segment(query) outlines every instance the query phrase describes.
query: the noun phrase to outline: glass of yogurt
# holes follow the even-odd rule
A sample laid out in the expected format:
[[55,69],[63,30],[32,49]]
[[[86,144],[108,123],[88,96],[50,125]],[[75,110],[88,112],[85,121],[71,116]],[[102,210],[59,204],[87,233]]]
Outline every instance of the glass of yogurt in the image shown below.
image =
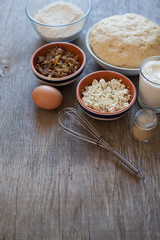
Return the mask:
[[143,61],[140,67],[139,83],[139,87],[138,100],[142,108],[147,108],[151,109],[157,113],[160,113],[160,56],[152,56]]

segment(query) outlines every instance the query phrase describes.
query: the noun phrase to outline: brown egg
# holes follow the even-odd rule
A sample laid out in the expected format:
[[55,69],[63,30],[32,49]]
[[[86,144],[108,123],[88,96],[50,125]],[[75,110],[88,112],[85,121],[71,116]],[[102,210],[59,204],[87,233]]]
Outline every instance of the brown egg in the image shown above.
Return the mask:
[[63,100],[63,97],[60,91],[57,89],[53,87],[46,85],[41,85],[34,89],[32,93],[32,98],[35,104],[39,107],[45,109],[55,109],[61,105]]

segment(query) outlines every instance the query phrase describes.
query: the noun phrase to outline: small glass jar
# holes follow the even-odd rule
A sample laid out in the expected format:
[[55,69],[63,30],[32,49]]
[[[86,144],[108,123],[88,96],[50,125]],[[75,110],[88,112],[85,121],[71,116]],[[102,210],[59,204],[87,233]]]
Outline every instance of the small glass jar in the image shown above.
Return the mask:
[[146,142],[150,141],[153,137],[154,136],[157,123],[157,118],[155,112],[149,109],[141,109],[136,113],[135,118],[133,124],[132,131],[133,137],[137,140],[141,141],[142,142]]

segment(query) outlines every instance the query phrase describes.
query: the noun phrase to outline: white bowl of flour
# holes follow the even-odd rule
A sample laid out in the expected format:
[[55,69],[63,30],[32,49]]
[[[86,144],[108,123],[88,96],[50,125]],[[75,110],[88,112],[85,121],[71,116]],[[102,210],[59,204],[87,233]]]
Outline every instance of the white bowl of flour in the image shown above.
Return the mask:
[[86,20],[91,10],[91,0],[86,0],[81,3],[80,7],[78,6],[79,0],[69,0],[65,2],[60,0],[52,1],[48,1],[30,0],[26,7],[26,13],[37,33],[45,40],[49,42],[57,42],[59,41],[64,42],[68,42],[72,41],[78,37],[84,26]]

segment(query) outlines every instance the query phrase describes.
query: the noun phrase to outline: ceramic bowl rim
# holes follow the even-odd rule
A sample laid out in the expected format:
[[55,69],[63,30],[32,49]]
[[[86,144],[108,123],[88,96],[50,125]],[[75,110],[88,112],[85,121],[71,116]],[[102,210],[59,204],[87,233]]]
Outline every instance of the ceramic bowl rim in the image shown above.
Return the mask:
[[[100,71],[96,71],[91,73],[87,75],[82,79],[79,82],[76,89],[76,96],[79,103],[84,108],[90,112],[91,112],[98,115],[105,116],[117,115],[121,113],[124,113],[132,107],[136,100],[136,89],[134,85],[130,79],[124,75],[120,73],[114,71],[102,70]],[[110,112],[103,112],[97,111],[85,105],[82,100],[79,94],[79,87],[81,83],[85,81],[86,77],[91,76],[93,75],[93,79],[95,74],[99,73],[103,73],[101,72],[112,73],[116,73],[117,77],[118,75],[121,76],[123,78],[125,78],[129,83],[130,81],[130,83],[133,88],[133,93],[134,91],[133,97],[131,101],[128,106],[118,111]],[[123,79],[122,80],[123,82]]]
[[[42,46],[36,50],[33,54],[31,58],[31,66],[32,70],[34,73],[38,78],[53,82],[56,81],[56,82],[58,81],[60,82],[66,80],[70,81],[70,78],[74,78],[75,77],[82,71],[84,67],[86,62],[86,58],[85,54],[82,49],[75,45],[71,43],[65,42],[51,42],[53,43],[49,43]],[[50,78],[45,76],[41,74],[37,71],[36,70],[33,63],[34,58],[39,51],[41,51],[41,49],[46,48],[49,46],[54,45],[52,46],[60,45],[62,44],[63,45],[68,45],[72,47],[77,49],[82,55],[83,56],[83,60],[81,65],[79,69],[75,72],[74,73],[64,77],[58,78]]]

